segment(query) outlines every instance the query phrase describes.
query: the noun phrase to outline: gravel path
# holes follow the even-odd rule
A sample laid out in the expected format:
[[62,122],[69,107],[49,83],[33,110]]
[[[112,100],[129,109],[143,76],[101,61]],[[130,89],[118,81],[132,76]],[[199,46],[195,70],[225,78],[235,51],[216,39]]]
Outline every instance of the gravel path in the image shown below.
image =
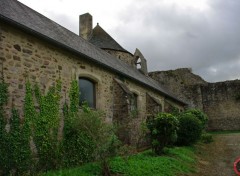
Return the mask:
[[233,169],[233,164],[236,159],[240,158],[240,133],[233,133],[229,134],[215,134],[213,135],[214,139],[214,142],[209,144],[203,145],[198,146],[198,155],[197,153],[198,159],[198,169],[197,173],[190,175],[193,176],[236,176],[236,175]]

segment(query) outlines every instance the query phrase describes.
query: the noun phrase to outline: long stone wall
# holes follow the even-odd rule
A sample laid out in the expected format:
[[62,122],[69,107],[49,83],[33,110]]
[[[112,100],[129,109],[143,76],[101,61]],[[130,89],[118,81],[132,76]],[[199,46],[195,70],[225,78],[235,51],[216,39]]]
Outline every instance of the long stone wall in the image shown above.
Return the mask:
[[209,122],[209,129],[212,130],[240,130],[240,102],[237,97],[238,93],[239,91],[240,93],[240,80],[236,80],[234,81],[230,81],[214,83],[209,83],[206,85],[201,86],[203,105],[203,109],[206,114],[210,117]]
[[[4,76],[5,82],[9,84],[9,102],[7,106],[8,113],[13,106],[19,110],[21,118],[23,118],[23,109],[25,90],[25,83],[27,78],[32,84],[38,83],[42,91],[46,90],[60,78],[62,82],[62,102],[67,101],[71,81],[80,77],[86,77],[96,82],[96,108],[102,110],[106,113],[107,120],[109,123],[114,122],[114,118],[125,118],[126,113],[119,113],[119,116],[114,117],[114,111],[116,99],[123,99],[126,97],[116,96],[114,85],[114,78],[121,78],[129,89],[131,91],[138,95],[138,116],[129,121],[130,131],[128,143],[133,144],[137,144],[141,128],[141,123],[146,120],[146,111],[147,113],[146,99],[147,93],[162,103],[162,107],[164,107],[164,101],[166,98],[161,94],[136,82],[118,75],[118,74],[108,70],[97,64],[57,47],[46,41],[33,36],[4,23],[0,23],[0,68],[1,76]],[[183,109],[182,105],[175,102],[171,103],[178,108]],[[126,110],[122,109],[122,111],[128,111]]]
[[205,81],[200,77],[192,73],[191,69],[183,68],[184,69],[171,70],[167,71],[153,72],[149,74],[152,78],[156,80],[166,87],[165,88],[171,91],[181,99],[188,102],[190,108],[197,108],[202,110],[209,116],[208,130],[240,130],[240,101],[238,97],[240,93],[240,80],[227,81],[225,82],[209,83]]

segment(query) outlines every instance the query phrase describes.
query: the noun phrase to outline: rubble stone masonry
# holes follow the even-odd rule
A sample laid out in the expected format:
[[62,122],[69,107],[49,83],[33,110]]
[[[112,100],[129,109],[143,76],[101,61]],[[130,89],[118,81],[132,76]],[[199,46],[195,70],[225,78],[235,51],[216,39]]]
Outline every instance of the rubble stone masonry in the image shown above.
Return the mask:
[[151,77],[159,82],[164,86],[171,91],[181,99],[185,101],[189,102],[191,108],[197,108],[202,110],[209,116],[208,130],[240,130],[240,80],[226,81],[225,82],[209,83],[205,81],[200,77],[192,73],[191,69],[185,68],[181,69],[171,70],[167,71],[153,72],[149,74]]
[[[146,120],[146,111],[147,113],[146,99],[147,93],[150,94],[163,104],[160,106],[164,109],[164,103],[165,97],[157,92],[127,78],[123,78],[118,74],[108,70],[102,66],[80,57],[58,47],[50,43],[4,23],[0,23],[0,62],[1,76],[4,76],[4,81],[9,84],[9,102],[7,107],[9,113],[12,106],[15,106],[20,112],[21,119],[23,116],[23,108],[25,92],[25,84],[27,79],[34,85],[35,83],[39,85],[42,91],[46,90],[60,78],[62,82],[62,103],[67,100],[71,81],[80,77],[86,77],[96,82],[96,108],[102,110],[106,113],[107,121],[111,123],[116,118],[120,118],[127,113],[120,113],[127,110],[123,109],[120,110],[118,116],[114,117],[114,108],[118,106],[113,102],[121,102],[115,99],[123,99],[126,97],[117,96],[114,86],[114,78],[121,78],[129,89],[138,95],[138,116],[129,121],[130,131],[130,143],[135,144],[138,140],[138,136],[141,123]],[[172,102],[175,107],[182,109],[182,105]]]

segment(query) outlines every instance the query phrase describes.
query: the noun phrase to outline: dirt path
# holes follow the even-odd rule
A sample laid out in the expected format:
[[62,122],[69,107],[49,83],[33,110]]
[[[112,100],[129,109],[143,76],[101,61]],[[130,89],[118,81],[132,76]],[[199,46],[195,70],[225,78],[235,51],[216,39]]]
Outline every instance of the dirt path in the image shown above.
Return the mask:
[[238,158],[240,158],[240,133],[233,133],[231,134],[215,134],[213,135],[214,139],[214,142],[209,144],[198,146],[199,150],[198,151],[198,172],[190,176],[236,176],[236,175],[233,169],[233,165],[234,161]]

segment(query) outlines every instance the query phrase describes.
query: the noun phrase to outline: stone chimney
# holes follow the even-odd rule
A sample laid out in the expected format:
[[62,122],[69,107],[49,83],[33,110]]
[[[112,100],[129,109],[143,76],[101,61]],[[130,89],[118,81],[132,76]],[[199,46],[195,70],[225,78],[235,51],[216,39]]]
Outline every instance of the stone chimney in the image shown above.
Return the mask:
[[79,16],[79,35],[85,39],[88,40],[90,37],[92,33],[92,16],[88,13],[86,13]]

